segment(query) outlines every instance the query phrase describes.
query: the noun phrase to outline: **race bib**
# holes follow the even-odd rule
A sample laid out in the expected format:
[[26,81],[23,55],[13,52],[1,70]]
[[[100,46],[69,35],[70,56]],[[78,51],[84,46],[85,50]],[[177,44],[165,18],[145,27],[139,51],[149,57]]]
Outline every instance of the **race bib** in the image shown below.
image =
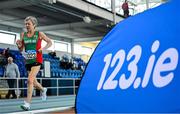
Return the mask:
[[37,54],[36,51],[37,50],[28,50],[27,52],[26,50],[25,58],[28,59],[35,59]]

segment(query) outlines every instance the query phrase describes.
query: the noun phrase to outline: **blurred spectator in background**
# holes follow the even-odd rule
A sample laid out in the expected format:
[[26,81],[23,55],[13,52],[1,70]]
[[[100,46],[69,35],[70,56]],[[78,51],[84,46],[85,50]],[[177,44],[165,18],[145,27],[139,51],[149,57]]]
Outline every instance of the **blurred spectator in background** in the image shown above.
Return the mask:
[[8,48],[3,50],[3,54],[6,58],[11,57],[12,57],[12,54],[10,52],[9,46]]
[[4,66],[8,64],[8,59],[7,61],[8,57],[12,56],[11,52],[10,54],[9,46],[6,50],[5,48],[1,53],[0,51],[0,65]]
[[5,66],[7,64],[5,56],[4,57],[3,53],[4,52],[0,53],[0,64],[1,66]]
[[56,52],[54,51],[50,52],[49,55],[51,55],[54,59],[56,56]]
[[[6,67],[5,76],[6,78],[10,78],[8,79],[7,80],[8,84],[10,89],[13,88],[15,88],[15,84],[16,80],[15,79],[16,77],[20,78],[20,75],[18,67],[13,61],[13,58],[12,57],[8,57],[8,63]],[[12,98],[17,98],[16,93],[15,95],[15,90],[10,90],[9,89],[7,96],[6,94],[6,98],[10,98],[10,95],[12,95]]]
[[129,9],[128,2],[129,1],[125,0],[123,4],[122,3],[122,7],[124,14],[125,19],[126,18],[129,17]]
[[8,57],[12,57],[12,54],[10,52],[9,46],[8,48],[4,49],[2,53],[2,57],[3,55],[5,60],[4,61],[4,65],[7,65],[8,63],[8,59],[7,61]]
[[74,69],[73,66],[73,59],[72,60],[71,58],[67,64],[67,69],[69,69],[73,70]]

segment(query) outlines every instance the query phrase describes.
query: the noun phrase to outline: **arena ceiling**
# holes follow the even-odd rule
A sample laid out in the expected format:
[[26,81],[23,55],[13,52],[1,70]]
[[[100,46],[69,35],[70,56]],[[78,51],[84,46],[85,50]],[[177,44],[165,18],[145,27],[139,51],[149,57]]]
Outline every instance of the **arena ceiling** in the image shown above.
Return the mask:
[[[68,39],[71,41],[77,42],[86,41],[93,41],[100,40],[110,29],[110,27],[113,21],[113,14],[109,11],[103,8],[101,8],[90,3],[85,1],[79,0],[0,0],[0,29],[3,30],[7,30],[13,32],[21,32],[24,28],[24,21],[25,17],[29,16],[33,16],[37,17],[38,21],[38,30],[44,32],[49,35],[55,39],[60,40]],[[120,21],[123,20],[122,16],[118,15],[116,15],[116,21]]]

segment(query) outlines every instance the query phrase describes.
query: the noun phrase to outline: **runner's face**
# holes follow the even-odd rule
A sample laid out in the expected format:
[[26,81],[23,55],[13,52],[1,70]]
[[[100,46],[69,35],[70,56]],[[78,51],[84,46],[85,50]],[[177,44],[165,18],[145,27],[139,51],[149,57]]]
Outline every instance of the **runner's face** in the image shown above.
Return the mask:
[[35,26],[33,24],[31,20],[27,20],[29,21],[25,21],[25,26],[27,30],[27,31],[31,31],[34,30]]

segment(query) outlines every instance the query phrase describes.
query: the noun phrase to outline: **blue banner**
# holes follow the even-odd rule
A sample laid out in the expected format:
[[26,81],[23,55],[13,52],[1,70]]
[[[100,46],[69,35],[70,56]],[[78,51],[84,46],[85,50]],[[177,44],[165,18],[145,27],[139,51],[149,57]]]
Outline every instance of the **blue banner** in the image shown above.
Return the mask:
[[180,4],[179,0],[174,0],[155,8],[151,9],[137,15],[128,18],[116,25],[105,37],[100,43],[93,54],[88,64],[81,82],[79,88],[76,100],[76,109],[77,113],[142,113],[140,112],[149,113],[166,113],[170,112],[175,113],[180,112],[180,66],[179,61],[180,43],[180,14],[179,12]]

